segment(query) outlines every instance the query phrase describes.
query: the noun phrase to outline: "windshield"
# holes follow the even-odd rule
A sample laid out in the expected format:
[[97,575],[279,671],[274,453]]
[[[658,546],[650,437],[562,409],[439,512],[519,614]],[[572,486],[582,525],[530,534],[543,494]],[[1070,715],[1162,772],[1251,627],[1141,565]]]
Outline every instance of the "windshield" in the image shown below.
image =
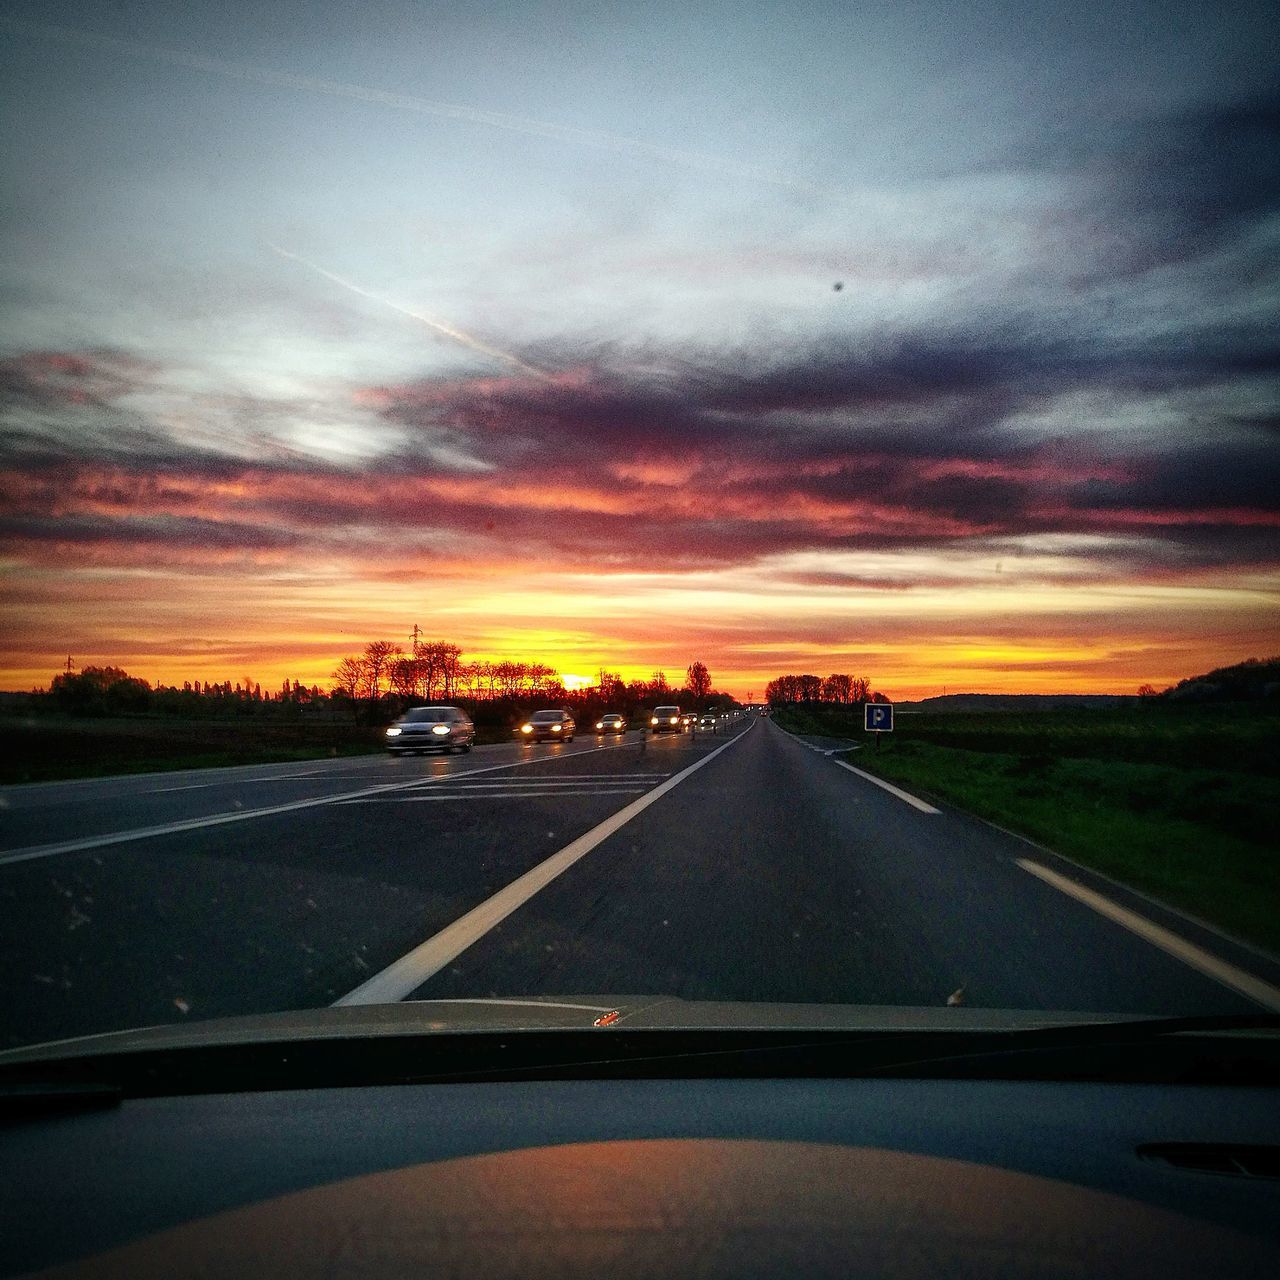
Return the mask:
[[778,1007],[1173,1016],[1280,1008],[1280,371],[1280,188],[1274,5],[1021,0],[492,6],[385,0],[297,5],[11,0],[0,16],[0,731],[0,1048],[135,1027],[358,1004],[467,1000],[558,1000],[572,1017],[620,995],[729,1003],[746,1023]]

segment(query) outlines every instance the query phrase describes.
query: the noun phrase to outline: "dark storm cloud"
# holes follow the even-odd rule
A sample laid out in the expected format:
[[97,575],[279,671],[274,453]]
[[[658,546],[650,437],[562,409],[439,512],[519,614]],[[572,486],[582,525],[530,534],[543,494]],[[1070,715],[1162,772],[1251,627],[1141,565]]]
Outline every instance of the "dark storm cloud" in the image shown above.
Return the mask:
[[0,538],[19,543],[61,544],[68,547],[129,546],[217,552],[231,550],[281,550],[300,546],[301,539],[293,531],[276,527],[254,526],[222,519],[179,518],[163,515],[115,517],[61,516],[55,519],[37,517],[0,519]]
[[[1126,395],[1167,394],[1214,387],[1229,380],[1280,373],[1280,342],[1260,325],[1227,327],[1157,344],[1134,343],[1087,331],[1087,316],[1050,323],[1033,314],[999,317],[974,316],[962,324],[935,324],[869,341],[799,343],[788,350],[741,351],[715,368],[692,369],[676,361],[666,374],[634,375],[617,354],[607,352],[579,376],[550,386],[517,379],[383,389],[385,415],[404,426],[449,427],[466,435],[482,457],[501,465],[588,446],[611,458],[647,449],[658,454],[694,450],[711,456],[821,458],[869,447],[888,453],[967,456],[978,439],[999,454],[1022,447],[1018,437],[1005,429],[1009,416],[1073,391],[1105,391]],[[572,362],[544,350],[537,358],[546,366],[564,368]]]
[[[1173,263],[1185,263],[1233,245],[1244,255],[1246,238],[1280,210],[1280,86],[1233,102],[1207,102],[1157,119],[1115,124],[1110,130],[1077,130],[1054,141],[1034,140],[1016,157],[1019,162],[1046,167],[1080,181],[1082,210],[1087,212],[1089,273],[1100,278],[1114,272],[1138,273]],[[1251,275],[1274,278],[1274,264],[1250,258],[1239,265],[1244,284]]]
[[[1270,409],[1242,415],[1238,396],[1218,417],[1204,408],[1160,448],[1145,433],[1027,430],[1018,415],[1050,412],[1057,397],[1085,391],[1129,400],[1194,394],[1204,402],[1280,368],[1278,344],[1263,327],[1229,326],[1201,339],[1106,341],[1083,325],[1040,317],[974,315],[963,324],[933,324],[861,342],[829,340],[737,353],[732,361],[646,358],[642,371],[619,350],[538,352],[538,363],[560,371],[550,381],[515,376],[457,381],[436,379],[354,392],[360,415],[377,415],[408,442],[371,460],[344,465],[272,451],[253,461],[184,446],[144,416],[122,413],[121,402],[155,371],[111,352],[37,354],[0,365],[0,410],[8,424],[5,538],[18,543],[112,541],[224,551],[343,546],[352,530],[383,530],[399,539],[459,536],[474,546],[519,547],[532,559],[609,567],[711,567],[804,549],[873,550],[951,548],[986,538],[1056,533],[1102,534],[1124,541],[1132,570],[1275,562],[1280,481]],[[441,439],[478,463],[471,471],[438,463]],[[279,407],[239,397],[236,412],[269,423]]]

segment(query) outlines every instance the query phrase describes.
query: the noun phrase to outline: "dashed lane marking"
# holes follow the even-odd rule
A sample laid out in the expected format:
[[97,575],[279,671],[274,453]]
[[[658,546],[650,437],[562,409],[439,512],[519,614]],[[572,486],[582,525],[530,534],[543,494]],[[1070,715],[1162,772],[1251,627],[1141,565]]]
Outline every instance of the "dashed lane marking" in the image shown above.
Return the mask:
[[924,801],[872,774],[857,768],[841,760],[835,760],[834,763],[881,788],[912,806],[921,812],[935,815],[941,812]]
[[1270,1011],[1280,1012],[1280,989],[1231,964],[1093,890],[1039,863],[1020,858],[1015,860],[1019,867],[1196,970],[1247,997]]

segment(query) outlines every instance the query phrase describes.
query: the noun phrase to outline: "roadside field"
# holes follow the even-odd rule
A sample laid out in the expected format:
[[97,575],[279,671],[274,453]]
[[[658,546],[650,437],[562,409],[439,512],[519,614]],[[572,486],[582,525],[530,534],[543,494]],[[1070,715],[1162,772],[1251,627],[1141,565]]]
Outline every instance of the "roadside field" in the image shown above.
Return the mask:
[[1280,714],[1246,704],[1236,706],[1069,713],[898,716],[895,731],[874,750],[849,712],[838,709],[779,713],[780,724],[794,731],[841,736],[867,742],[855,757],[859,767],[1018,831],[1063,854],[1280,954]]
[[[379,753],[385,749],[385,726],[354,725],[350,722],[293,722],[254,717],[226,720],[150,716],[103,718],[44,715],[0,717],[0,785],[121,774],[218,767]],[[476,722],[477,744],[508,742],[514,737],[508,724]],[[579,725],[580,736],[595,731]]]
[[302,724],[250,719],[227,721],[156,718],[77,718],[54,716],[0,718],[0,783],[14,783],[156,771],[279,762],[368,753],[382,749],[383,729],[340,724]]

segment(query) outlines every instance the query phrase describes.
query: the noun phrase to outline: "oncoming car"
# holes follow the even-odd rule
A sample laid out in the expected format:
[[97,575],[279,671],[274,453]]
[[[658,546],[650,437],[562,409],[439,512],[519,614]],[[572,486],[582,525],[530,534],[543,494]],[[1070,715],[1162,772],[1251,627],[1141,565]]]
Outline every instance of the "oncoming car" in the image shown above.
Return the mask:
[[595,725],[598,734],[614,733],[621,734],[626,732],[626,720],[624,716],[618,713],[606,713]]
[[704,712],[698,721],[697,728],[704,730],[715,730],[718,725],[718,718],[716,714],[712,712]]
[[421,753],[430,750],[469,752],[475,738],[474,724],[461,708],[448,706],[412,707],[386,731],[386,747],[391,754],[397,756],[410,753]]
[[683,732],[681,709],[677,706],[658,706],[654,711],[650,719],[650,728],[654,734],[671,732],[676,733]]
[[688,729],[696,726],[698,717],[696,712],[683,712],[680,717],[682,728]]
[[562,710],[539,710],[521,724],[516,732],[516,736],[526,742],[534,742],[552,740],[572,741],[575,733],[576,725],[569,712]]

